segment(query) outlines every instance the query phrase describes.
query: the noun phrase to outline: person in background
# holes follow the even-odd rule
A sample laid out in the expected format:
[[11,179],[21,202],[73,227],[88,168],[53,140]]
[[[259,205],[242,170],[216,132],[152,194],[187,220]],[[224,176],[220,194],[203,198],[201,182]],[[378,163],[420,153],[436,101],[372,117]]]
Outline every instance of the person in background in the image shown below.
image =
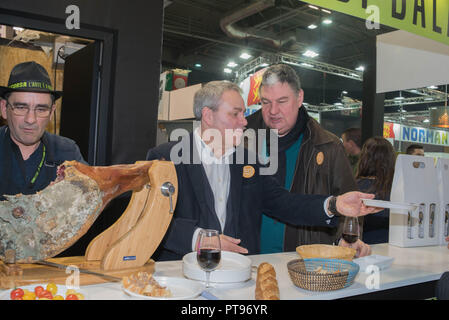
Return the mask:
[[[307,194],[329,194],[336,195],[357,189],[354,177],[342,144],[338,137],[322,128],[317,121],[310,117],[303,106],[304,92],[301,88],[301,82],[294,69],[284,63],[271,66],[264,72],[259,90],[262,105],[260,110],[247,117],[247,128],[256,130],[258,134],[260,129],[267,130],[265,145],[258,153],[265,157],[270,149],[270,133],[274,134],[271,129],[277,129],[278,153],[278,169],[274,176],[279,183],[292,193]],[[261,253],[270,253],[295,250],[297,246],[311,244],[336,244],[340,238],[341,232],[341,226],[337,229],[333,228],[313,226],[297,226],[282,223],[278,220],[263,214],[262,220],[261,241]],[[366,255],[370,253],[370,247],[358,240],[353,246],[359,251],[359,255]],[[341,239],[340,244],[344,246],[351,246]]]
[[424,148],[422,145],[416,144],[412,144],[408,146],[406,150],[406,154],[411,155],[415,155],[422,156],[426,155],[424,153]]
[[[358,164],[356,176],[356,180],[360,191],[373,193],[376,195],[375,199],[390,201],[390,195],[395,168],[396,154],[390,142],[382,137],[371,137],[363,145]],[[389,225],[389,208],[364,218],[363,229],[363,241],[369,244],[384,243],[388,243]]]
[[344,147],[352,168],[355,176],[357,168],[357,164],[360,154],[362,146],[361,139],[361,128],[348,128],[342,133],[341,138]]
[[378,212],[377,208],[365,207],[360,199],[366,197],[372,199],[374,195],[357,192],[350,192],[336,196],[294,194],[287,191],[270,175],[261,174],[261,166],[254,156],[252,162],[248,150],[244,149],[241,143],[244,128],[247,122],[244,116],[245,108],[240,89],[236,84],[225,81],[213,81],[205,85],[194,94],[194,115],[202,123],[189,135],[183,136],[180,141],[166,143],[149,150],[147,154],[147,160],[164,159],[174,161],[178,179],[178,197],[172,221],[165,236],[152,259],[159,260],[179,260],[187,253],[194,251],[196,236],[201,228],[219,230],[222,249],[239,253],[260,254],[260,229],[262,212],[293,225],[308,225],[336,227],[338,223],[333,215],[337,211],[347,215],[357,215]]
[[0,127],[0,200],[5,200],[3,195],[32,194],[45,188],[56,178],[57,166],[67,160],[73,160],[85,162],[78,147],[74,141],[64,137],[51,134],[45,131],[48,124],[52,118],[56,107],[55,100],[61,97],[62,93],[53,90],[47,71],[41,65],[34,62],[25,62],[17,65],[12,69],[7,86],[0,86],[0,108],[2,117],[7,120],[7,125]]

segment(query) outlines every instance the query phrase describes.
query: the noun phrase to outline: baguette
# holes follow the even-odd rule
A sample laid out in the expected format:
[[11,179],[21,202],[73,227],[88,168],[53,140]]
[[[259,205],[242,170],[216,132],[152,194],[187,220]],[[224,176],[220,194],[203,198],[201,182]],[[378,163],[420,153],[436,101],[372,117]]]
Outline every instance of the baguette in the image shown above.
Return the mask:
[[257,272],[256,286],[255,293],[255,300],[280,300],[278,284],[276,278],[276,273],[274,267],[268,263],[264,262],[259,265]]

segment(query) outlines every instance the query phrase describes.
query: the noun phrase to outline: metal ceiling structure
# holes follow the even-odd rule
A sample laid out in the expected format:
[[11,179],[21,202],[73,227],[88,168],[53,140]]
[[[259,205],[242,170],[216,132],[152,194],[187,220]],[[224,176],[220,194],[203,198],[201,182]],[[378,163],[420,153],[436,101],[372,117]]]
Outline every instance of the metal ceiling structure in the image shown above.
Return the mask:
[[[364,20],[338,13],[310,6],[305,2],[294,0],[173,0],[166,3],[164,18],[163,65],[181,67],[215,74],[218,79],[226,79],[238,82],[266,65],[281,62],[290,64],[298,70],[315,70],[319,74],[338,75],[342,80],[347,79],[361,81],[363,72],[355,69],[363,64],[365,47],[368,40],[382,33],[394,31],[394,29],[381,25],[379,29],[367,29]],[[385,120],[411,125],[429,126],[429,108],[447,103],[447,96],[444,92],[444,86],[434,89],[420,88],[397,92],[386,95],[385,106]],[[322,103],[318,105],[306,105],[311,111],[329,111],[339,109],[352,109],[361,108],[361,101],[348,101]],[[224,74],[223,70],[231,60],[236,65],[230,74]],[[320,54],[314,58],[308,58],[303,55],[306,50],[312,50]],[[244,51],[253,56],[248,60],[239,59],[239,55]],[[309,82],[316,86],[319,80]],[[201,69],[194,66],[201,63]],[[339,87],[344,91],[343,83]],[[326,24],[326,19],[332,22]]]

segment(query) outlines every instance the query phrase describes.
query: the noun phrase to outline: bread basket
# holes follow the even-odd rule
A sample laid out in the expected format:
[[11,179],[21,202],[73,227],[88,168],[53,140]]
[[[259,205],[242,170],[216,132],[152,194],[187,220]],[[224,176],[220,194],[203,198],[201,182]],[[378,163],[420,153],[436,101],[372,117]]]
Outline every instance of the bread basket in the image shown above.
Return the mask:
[[342,289],[352,285],[355,277],[359,271],[359,267],[356,263],[344,260],[336,259],[329,259],[316,258],[312,259],[296,259],[288,262],[287,266],[290,277],[294,285],[303,289],[314,291],[330,291]]
[[356,253],[356,249],[331,245],[317,244],[313,244],[311,245],[303,245],[296,248],[297,253],[301,256],[302,259],[316,258],[335,259],[339,259],[343,260],[352,261]]

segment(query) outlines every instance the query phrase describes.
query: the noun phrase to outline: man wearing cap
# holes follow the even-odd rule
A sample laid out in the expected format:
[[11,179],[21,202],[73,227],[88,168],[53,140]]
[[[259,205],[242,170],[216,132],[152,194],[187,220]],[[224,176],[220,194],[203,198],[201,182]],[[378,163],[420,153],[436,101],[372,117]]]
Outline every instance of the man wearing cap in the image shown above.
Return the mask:
[[17,65],[12,69],[7,87],[0,86],[0,107],[2,117],[7,120],[7,125],[0,127],[0,200],[5,200],[3,195],[26,194],[32,194],[45,188],[56,178],[56,170],[58,165],[67,160],[74,160],[85,162],[76,143],[70,139],[48,133],[45,129],[52,118],[55,108],[55,101],[63,94],[58,91],[54,91],[47,72],[41,65],[34,62],[25,62]]

